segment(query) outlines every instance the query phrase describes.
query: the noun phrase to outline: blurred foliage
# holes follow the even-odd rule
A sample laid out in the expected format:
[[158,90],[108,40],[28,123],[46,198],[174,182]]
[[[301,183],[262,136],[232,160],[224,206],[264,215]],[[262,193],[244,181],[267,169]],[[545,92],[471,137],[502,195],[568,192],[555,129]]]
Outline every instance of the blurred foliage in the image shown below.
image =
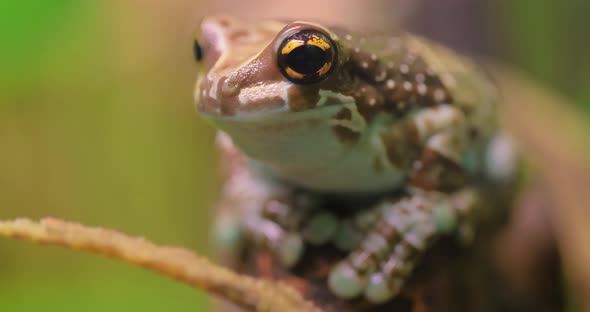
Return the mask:
[[63,30],[64,22],[73,18],[76,11],[83,3],[70,0],[59,0],[57,1],[41,1],[22,3],[14,1],[3,1],[0,5],[0,11],[3,15],[0,23],[3,41],[1,55],[2,74],[0,78],[4,84],[8,81],[21,81],[27,78],[34,79],[30,74],[35,72],[35,68],[42,64],[39,55],[43,55],[57,33]]
[[[147,2],[140,7],[128,3],[60,0],[56,1],[5,1],[0,4],[1,53],[0,98],[0,218],[56,216],[91,224],[121,229],[137,235],[146,235],[161,243],[190,246],[206,254],[210,207],[217,186],[211,129],[199,121],[194,111],[192,93],[196,69],[191,54],[193,25],[170,24],[170,18],[153,22]],[[19,311],[59,310],[64,311],[162,311],[205,310],[205,297],[191,289],[135,269],[119,265],[106,260],[43,247],[32,248],[0,240],[0,310]]]
[[[0,218],[55,216],[90,224],[122,229],[131,234],[146,235],[160,243],[189,246],[206,253],[211,204],[217,187],[211,129],[202,123],[194,113],[192,95],[195,71],[190,50],[192,33],[196,25],[200,1],[140,2],[54,0],[50,1],[8,1],[0,2]],[[11,311],[164,311],[200,311],[206,308],[205,296],[156,276],[106,260],[45,247],[34,248],[14,242],[0,241],[0,302],[2,310]],[[590,111],[590,43],[585,18],[589,9],[586,1],[527,0],[495,2],[492,7],[500,36],[508,43],[505,49],[512,60],[549,85],[564,92]]]
[[524,0],[522,1],[488,1],[490,9],[496,18],[492,20],[490,27],[496,31],[504,45],[501,49],[517,65],[527,71],[544,84],[558,90],[577,101],[580,108],[590,113],[590,60],[590,43],[587,39],[590,34],[587,24],[588,12],[590,12],[590,2],[583,0],[556,1],[552,0]]

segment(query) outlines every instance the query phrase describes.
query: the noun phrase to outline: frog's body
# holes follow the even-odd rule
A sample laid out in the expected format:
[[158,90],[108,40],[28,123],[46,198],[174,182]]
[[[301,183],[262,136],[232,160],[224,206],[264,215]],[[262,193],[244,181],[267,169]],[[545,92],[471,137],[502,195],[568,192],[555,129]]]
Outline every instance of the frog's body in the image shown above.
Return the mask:
[[[414,260],[440,233],[440,211],[455,223],[468,225],[477,194],[485,183],[503,183],[494,178],[511,178],[511,150],[501,150],[503,141],[496,139],[495,90],[484,74],[468,60],[434,43],[403,33],[392,36],[365,36],[339,28],[327,28],[316,23],[268,21],[252,23],[229,17],[210,17],[203,22],[197,51],[202,54],[205,73],[198,78],[197,95],[199,111],[230,137],[223,139],[226,152],[233,155],[240,154],[233,148],[232,141],[247,157],[239,156],[239,169],[231,170],[225,192],[225,200],[233,201],[233,214],[241,217],[244,231],[277,252],[286,265],[294,265],[303,252],[302,238],[318,245],[332,240],[342,248],[356,249],[330,276],[330,286],[338,296],[352,298],[363,292],[368,300],[381,303],[396,294],[410,271]],[[352,231],[365,239],[357,244],[351,243],[349,221],[341,222],[322,207],[321,200],[301,202],[300,197],[322,198],[321,193],[336,196],[363,195],[382,199],[382,204],[359,208],[359,218],[366,221]],[[388,196],[396,192],[406,192],[406,198],[392,203]]]

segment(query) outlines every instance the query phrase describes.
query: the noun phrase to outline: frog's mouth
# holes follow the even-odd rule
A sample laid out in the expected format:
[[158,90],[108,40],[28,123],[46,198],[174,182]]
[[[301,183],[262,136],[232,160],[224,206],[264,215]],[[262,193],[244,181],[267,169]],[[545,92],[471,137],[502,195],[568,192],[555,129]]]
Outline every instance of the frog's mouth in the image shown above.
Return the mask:
[[343,107],[341,103],[336,104],[326,105],[308,110],[295,112],[290,110],[287,104],[285,105],[253,111],[242,111],[235,114],[227,115],[204,111],[199,108],[199,114],[211,122],[222,130],[231,133],[233,128],[248,129],[256,129],[267,132],[271,135],[283,135],[287,136],[289,132],[296,132],[305,129],[312,129],[322,125],[329,125],[332,119]]
[[[216,124],[226,124],[233,123],[257,125],[270,125],[277,124],[276,128],[295,128],[299,126],[310,127],[326,122],[332,124],[334,120],[338,119],[337,114],[344,109],[349,109],[353,111],[357,111],[354,98],[347,96],[328,90],[319,90],[319,100],[308,109],[294,112],[287,97],[271,98],[257,98],[257,92],[254,90],[242,98],[250,97],[248,102],[253,104],[242,105],[243,109],[227,114],[222,112],[227,104],[217,102],[211,103],[203,103],[204,98],[197,102],[197,109],[200,115]],[[364,127],[365,123],[363,118],[359,118],[357,126]]]
[[259,115],[264,116],[269,114],[280,113],[289,111],[288,98],[288,91],[292,86],[290,82],[286,81],[276,81],[256,84],[252,86],[244,87],[234,91],[227,79],[213,80],[208,77],[199,78],[197,91],[195,97],[197,104],[197,109],[200,114],[213,118],[227,118]]

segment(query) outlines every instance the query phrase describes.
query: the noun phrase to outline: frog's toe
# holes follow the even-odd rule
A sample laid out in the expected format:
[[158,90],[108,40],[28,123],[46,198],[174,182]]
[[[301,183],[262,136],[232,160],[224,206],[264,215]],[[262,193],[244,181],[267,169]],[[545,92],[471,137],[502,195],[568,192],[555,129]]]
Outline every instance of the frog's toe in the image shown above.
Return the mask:
[[383,272],[375,272],[369,276],[365,290],[364,295],[367,300],[372,303],[378,304],[387,302],[389,300],[399,293],[403,284],[403,280],[399,279],[392,279]]
[[349,220],[343,220],[340,224],[333,240],[334,245],[340,250],[343,251],[350,252],[359,246],[365,234],[364,232],[356,228],[353,223]]
[[[389,258],[375,266],[364,270],[360,269],[350,262],[350,258],[346,261],[340,263],[334,267],[329,276],[328,281],[328,285],[333,294],[344,299],[353,299],[362,296],[369,302],[375,304],[385,303],[399,294],[407,278],[414,267],[417,253],[415,249],[408,249],[404,243],[400,243]],[[368,260],[368,262],[375,264],[374,260]]]
[[368,209],[363,209],[357,214],[351,217],[343,219],[339,223],[338,228],[332,240],[333,244],[342,251],[351,252],[360,246],[364,239],[382,215],[383,205],[378,205]]
[[405,281],[411,272],[416,261],[437,234],[437,228],[432,216],[431,210],[432,206],[429,202],[413,198],[406,198],[396,202],[386,202],[378,206],[370,218],[363,217],[364,223],[355,222],[357,228],[363,228],[364,237],[354,250],[340,263],[335,266],[329,277],[328,284],[332,292],[339,297],[347,299],[363,296],[367,301],[377,304],[383,303],[396,296],[400,291]]
[[276,252],[279,259],[283,265],[289,268],[293,267],[297,264],[303,255],[304,251],[304,243],[301,236],[295,233],[287,233],[283,238],[280,243],[276,247]]
[[306,241],[313,245],[321,245],[326,243],[333,239],[337,232],[339,228],[339,221],[336,216],[331,213],[326,212],[322,212],[314,215],[305,223],[303,230],[303,235]]
[[370,275],[364,292],[364,296],[366,300],[372,303],[378,304],[386,302],[399,294],[405,282],[410,275],[418,259],[426,249],[429,238],[433,237],[434,232],[420,230],[419,233],[409,233],[398,243],[395,246],[387,258],[379,263],[379,269]]
[[301,235],[295,232],[290,232],[280,225],[271,220],[258,217],[251,217],[246,221],[245,228],[247,236],[253,241],[255,245],[269,249],[285,267],[292,267],[296,265],[302,257],[304,250],[304,243]]
[[357,297],[362,294],[366,286],[366,278],[347,263],[340,263],[331,270],[328,280],[328,285],[333,294],[344,299],[351,299]]
[[231,250],[235,250],[240,243],[241,239],[241,225],[240,221],[238,217],[234,215],[226,213],[222,213],[217,217],[213,226],[213,231],[212,236],[216,245],[222,250],[226,251]]
[[288,196],[273,196],[266,200],[260,205],[260,209],[254,209],[241,221],[244,226],[245,237],[257,247],[265,248],[275,255],[279,262],[289,268],[294,267],[299,262],[303,255],[306,241],[317,244],[321,244],[331,239],[338,226],[337,220],[333,215],[325,213],[313,214],[318,205],[314,197],[303,194],[292,194]]

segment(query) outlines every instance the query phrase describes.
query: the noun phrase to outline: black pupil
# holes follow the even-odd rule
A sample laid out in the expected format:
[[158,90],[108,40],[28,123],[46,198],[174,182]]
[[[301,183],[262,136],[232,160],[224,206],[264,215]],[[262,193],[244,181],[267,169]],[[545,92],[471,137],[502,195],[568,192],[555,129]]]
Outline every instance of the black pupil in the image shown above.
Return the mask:
[[199,44],[195,39],[193,47],[194,56],[197,61],[201,61],[203,56],[201,47],[200,46]]
[[330,55],[329,50],[325,51],[316,46],[310,45],[303,45],[292,50],[286,57],[285,62],[290,68],[299,73],[306,75],[310,75],[316,73],[320,69],[328,62],[330,61]]

